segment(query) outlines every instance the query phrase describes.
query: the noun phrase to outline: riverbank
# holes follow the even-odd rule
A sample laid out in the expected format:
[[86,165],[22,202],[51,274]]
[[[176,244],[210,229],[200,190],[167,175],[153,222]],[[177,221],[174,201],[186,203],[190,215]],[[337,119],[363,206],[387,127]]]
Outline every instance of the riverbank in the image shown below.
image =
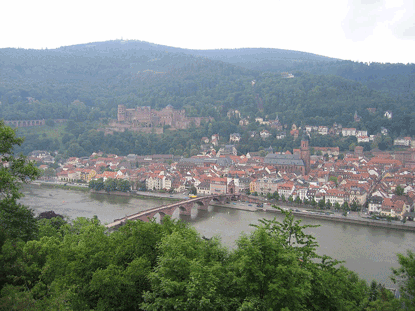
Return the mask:
[[[342,216],[334,213],[327,215],[316,212],[310,212],[301,207],[295,207],[295,211],[292,206],[283,206],[283,208],[291,209],[293,214],[298,217],[326,220],[330,221],[354,224],[369,227],[373,227],[406,231],[415,232],[415,223],[411,222],[404,223],[391,222],[369,219],[354,215]],[[138,192],[130,192],[128,193],[115,191],[109,193],[105,191],[92,191],[86,186],[81,186],[37,181],[32,183],[32,184],[40,187],[55,188],[93,193],[111,196],[129,197],[134,198],[148,200],[157,199],[161,199],[173,202],[189,199],[182,194],[172,194],[152,192],[146,192],[142,191]],[[280,211],[269,206],[270,207],[257,208],[255,204],[249,204],[241,202],[235,202],[223,205],[213,204],[213,206],[217,206],[241,210],[251,212],[263,212],[280,213]]]
[[50,188],[76,191],[87,192],[97,194],[128,197],[142,199],[161,199],[174,202],[180,201],[186,198],[188,197],[183,198],[173,197],[159,193],[139,192],[141,193],[135,192],[127,192],[115,191],[107,192],[103,190],[99,191],[91,190],[87,185],[83,186],[65,183],[49,182],[35,181],[28,185],[35,185],[39,187],[43,187]]
[[[406,224],[401,223],[385,222],[385,221],[369,219],[361,217],[358,218],[353,216],[339,216],[334,214],[327,215],[314,212],[304,211],[306,210],[300,211],[301,210],[296,211],[289,207],[282,207],[285,209],[290,209],[294,216],[302,218],[308,218],[324,220],[360,225],[368,227],[373,227],[406,231],[415,232],[415,224],[407,222]],[[281,214],[281,211],[277,209],[271,207],[267,208],[257,208],[251,204],[245,205],[238,203],[235,204],[231,203],[232,204],[220,205],[214,205],[218,206],[235,209],[251,212],[265,212],[276,213]]]
[[89,192],[89,188],[87,187],[80,186],[74,185],[69,185],[54,183],[47,183],[37,182],[33,182],[32,185],[36,185],[36,186],[49,188],[56,189],[71,190],[76,191]]

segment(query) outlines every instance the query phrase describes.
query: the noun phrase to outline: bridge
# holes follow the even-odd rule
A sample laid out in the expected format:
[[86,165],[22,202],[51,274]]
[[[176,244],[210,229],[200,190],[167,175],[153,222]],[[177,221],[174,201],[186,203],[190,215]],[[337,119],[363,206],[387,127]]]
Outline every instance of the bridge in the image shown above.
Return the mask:
[[111,223],[106,225],[107,228],[115,228],[123,225],[126,221],[131,220],[140,220],[146,222],[154,218],[157,213],[160,215],[160,221],[166,215],[172,216],[176,209],[178,208],[181,215],[190,215],[192,208],[196,205],[198,209],[207,210],[208,206],[212,200],[218,204],[226,204],[232,201],[242,200],[246,200],[252,203],[256,203],[257,199],[251,198],[243,194],[222,194],[220,195],[212,195],[194,198],[154,208],[144,211],[119,219],[115,220]]
[[[45,125],[46,120],[44,119],[40,119],[42,120],[4,120],[4,123],[9,126],[22,127],[40,126]],[[56,123],[63,123],[69,121],[66,119],[51,119]]]

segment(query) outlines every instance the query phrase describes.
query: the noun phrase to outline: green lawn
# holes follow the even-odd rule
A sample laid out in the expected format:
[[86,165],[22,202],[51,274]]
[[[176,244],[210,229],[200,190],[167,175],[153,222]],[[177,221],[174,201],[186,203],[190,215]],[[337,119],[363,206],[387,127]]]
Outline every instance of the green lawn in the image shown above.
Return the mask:
[[47,138],[57,139],[60,141],[65,132],[66,123],[61,123],[61,124],[55,124],[54,128],[46,125],[29,127],[22,128],[18,128],[18,132],[17,132],[19,136],[26,136],[29,134],[35,134],[42,135],[45,133]]

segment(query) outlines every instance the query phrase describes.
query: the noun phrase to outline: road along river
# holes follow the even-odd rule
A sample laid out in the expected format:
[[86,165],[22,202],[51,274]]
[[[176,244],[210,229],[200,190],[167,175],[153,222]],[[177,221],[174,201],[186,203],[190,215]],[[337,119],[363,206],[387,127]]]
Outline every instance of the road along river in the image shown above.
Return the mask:
[[[303,218],[303,224],[317,224],[321,227],[307,229],[317,240],[320,246],[318,250],[319,255],[325,254],[339,260],[345,261],[345,266],[354,271],[369,282],[374,278],[388,287],[395,287],[389,278],[391,267],[398,267],[396,253],[406,253],[407,249],[415,251],[415,233],[337,222],[319,219]],[[166,199],[140,199],[132,197],[114,196],[34,186],[24,187],[25,198],[21,199],[22,203],[34,209],[36,213],[52,210],[69,218],[98,216],[102,223],[108,223],[125,216],[169,203]],[[280,214],[260,211],[252,212],[230,208],[215,206],[209,206],[208,210],[201,210],[193,209],[191,216],[179,216],[177,211],[173,215],[189,223],[201,234],[207,237],[219,236],[224,244],[231,248],[235,246],[235,242],[242,232],[249,233],[254,229],[249,224],[257,224],[259,219],[265,218],[270,219],[276,218],[281,221],[284,217]]]

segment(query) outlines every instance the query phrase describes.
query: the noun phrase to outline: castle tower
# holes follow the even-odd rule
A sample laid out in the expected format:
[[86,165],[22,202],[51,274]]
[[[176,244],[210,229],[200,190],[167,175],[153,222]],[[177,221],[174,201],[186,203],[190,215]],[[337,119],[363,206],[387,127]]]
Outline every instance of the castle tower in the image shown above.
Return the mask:
[[126,118],[126,110],[125,105],[118,105],[118,122],[124,122]]
[[310,169],[310,157],[309,142],[307,138],[305,137],[303,137],[301,143],[300,152],[300,156],[303,161],[305,165],[305,175],[307,175],[309,173]]

